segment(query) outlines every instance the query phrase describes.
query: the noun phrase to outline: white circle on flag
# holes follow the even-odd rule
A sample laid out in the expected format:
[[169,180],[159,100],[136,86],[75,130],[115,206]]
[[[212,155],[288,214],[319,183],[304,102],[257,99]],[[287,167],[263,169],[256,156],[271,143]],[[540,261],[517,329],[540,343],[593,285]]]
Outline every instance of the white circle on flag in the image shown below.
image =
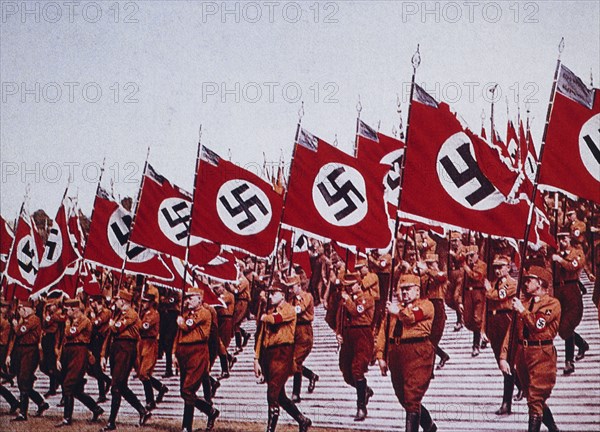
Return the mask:
[[400,175],[402,160],[404,153],[404,149],[396,149],[382,157],[379,163],[385,165],[389,165],[390,169],[384,178],[384,185],[385,189],[384,196],[386,201],[397,207],[398,202]]
[[18,266],[21,277],[31,285],[33,285],[39,268],[39,260],[35,244],[32,235],[29,234],[20,240],[17,245],[17,256]]
[[267,196],[261,188],[248,181],[240,179],[226,181],[220,188],[217,194],[216,205],[218,216],[225,226],[235,233],[243,236],[254,235],[263,231],[269,224],[273,216],[271,204]]
[[[175,244],[185,247],[188,239],[191,216],[191,201],[178,198],[167,198],[161,202],[158,212],[158,221],[159,227],[164,235]],[[190,238],[190,246],[194,246],[198,244],[202,241],[200,237],[191,235]]]
[[348,165],[337,163],[330,163],[321,167],[313,183],[312,196],[315,207],[321,216],[330,224],[343,227],[355,225],[364,219],[368,211],[368,204],[365,180],[358,170]]
[[591,117],[582,127],[579,136],[579,146],[580,154],[583,164],[591,175],[596,181],[600,182],[600,157],[598,156],[600,152],[600,113]]
[[537,168],[537,163],[534,157],[531,153],[528,153],[526,159],[524,166],[524,169],[525,173],[531,182],[534,182]]
[[40,266],[41,268],[48,267],[52,265],[58,261],[62,253],[63,245],[63,239],[61,230],[55,226],[50,231],[45,245],[44,252]]
[[127,262],[138,263],[149,261],[155,255],[149,250],[130,241],[129,249],[127,251],[127,241],[129,238],[131,222],[131,215],[119,206],[112,214],[109,219],[107,230],[108,242],[117,255],[124,259],[127,255]]
[[469,200],[482,186],[481,181],[474,177],[469,180],[460,186],[456,184],[442,163],[442,159],[447,157],[458,173],[463,173],[470,169],[463,157],[459,154],[459,150],[467,143],[471,159],[476,160],[473,144],[467,135],[463,132],[458,132],[448,138],[441,147],[437,157],[436,169],[439,180],[444,189],[456,202],[469,209],[473,210],[484,211],[492,209],[504,202],[504,197],[497,189],[493,188],[493,191],[473,204]]

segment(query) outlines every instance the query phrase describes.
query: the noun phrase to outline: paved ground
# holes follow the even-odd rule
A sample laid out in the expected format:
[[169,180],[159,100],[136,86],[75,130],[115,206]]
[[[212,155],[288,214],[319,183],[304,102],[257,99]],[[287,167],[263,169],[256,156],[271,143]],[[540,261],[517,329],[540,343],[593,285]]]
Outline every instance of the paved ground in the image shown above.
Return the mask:
[[[437,371],[424,401],[438,425],[440,431],[521,431],[527,429],[527,408],[524,400],[514,404],[512,416],[498,417],[494,413],[501,403],[502,379],[490,348],[483,350],[480,356],[474,359],[470,355],[471,333],[465,330],[453,332],[451,328],[455,312],[448,311],[449,321],[441,345],[452,358],[442,371]],[[354,422],[355,406],[355,391],[343,383],[337,364],[336,342],[333,334],[323,320],[324,310],[320,307],[316,309],[315,332],[315,348],[305,364],[321,376],[313,395],[304,392],[300,409],[313,420],[314,424],[331,430],[344,429],[359,429],[373,431],[404,431],[404,412],[394,396],[389,377],[382,377],[377,366],[372,367],[368,374],[369,385],[375,390],[375,396],[371,399],[367,421],[360,423]],[[576,372],[570,376],[563,376],[564,344],[558,337],[556,343],[559,355],[559,372],[556,386],[549,401],[559,427],[565,431],[600,431],[600,332],[596,310],[591,301],[592,285],[585,278],[588,294],[584,297],[585,313],[578,331],[589,343],[591,348],[585,358],[576,364]],[[252,371],[252,352],[248,349],[241,353],[229,379],[224,380],[214,403],[222,412],[221,419],[237,423],[220,424],[219,430],[262,430],[266,422],[266,386],[257,384]],[[154,412],[154,417],[143,430],[178,430],[182,413],[182,403],[178,393],[178,376],[163,380],[171,389],[164,401]],[[127,430],[137,422],[137,415],[124,400],[118,419],[119,430]],[[0,430],[17,430],[8,420],[6,405],[2,399],[0,408]],[[61,408],[55,407],[61,396],[48,398],[52,407],[46,414],[56,420],[60,419]],[[82,420],[91,416],[77,401],[75,420]],[[38,373],[37,389],[45,393],[49,382],[43,374]],[[37,422],[29,429],[19,427],[18,431],[33,430],[46,430],[50,422]],[[132,377],[129,385],[140,397],[144,394],[139,381]],[[97,397],[95,381],[90,379],[86,389],[93,397]],[[195,428],[204,428],[206,418],[196,413]],[[156,370],[157,377],[164,373],[164,361],[159,361]],[[96,429],[80,421],[79,432]],[[282,413],[280,424],[294,422],[287,415]],[[248,330],[253,330],[253,323],[246,323]],[[213,374],[219,375],[218,361]],[[291,380],[288,381],[288,394],[291,394]],[[110,406],[108,402],[102,405],[108,411]]]

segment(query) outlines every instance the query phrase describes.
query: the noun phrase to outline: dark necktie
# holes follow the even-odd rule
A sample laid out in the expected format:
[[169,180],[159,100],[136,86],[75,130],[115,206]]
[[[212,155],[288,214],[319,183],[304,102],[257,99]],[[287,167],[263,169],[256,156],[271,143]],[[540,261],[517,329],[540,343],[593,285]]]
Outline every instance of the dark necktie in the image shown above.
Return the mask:
[[403,324],[401,320],[399,319],[397,319],[393,334],[394,339],[395,338],[398,338],[402,336],[403,328]]

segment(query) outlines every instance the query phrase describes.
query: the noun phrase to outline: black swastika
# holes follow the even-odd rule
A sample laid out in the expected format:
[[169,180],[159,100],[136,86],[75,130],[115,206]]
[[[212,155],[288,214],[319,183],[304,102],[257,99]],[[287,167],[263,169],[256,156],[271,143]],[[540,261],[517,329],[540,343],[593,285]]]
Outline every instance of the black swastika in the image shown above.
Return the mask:
[[[113,232],[117,238],[121,246],[125,246],[128,241],[130,234],[130,230],[132,222],[132,218],[130,215],[126,215],[121,218],[123,222],[127,228],[127,232],[124,233],[116,222],[114,222],[110,225]],[[126,252],[128,259],[133,259],[142,253],[146,250],[145,248],[137,245],[130,244],[129,250]]]
[[[583,139],[587,145],[592,154],[596,160],[599,165],[600,163],[600,149],[598,146],[589,135],[586,135]],[[600,133],[600,128],[599,131]]]
[[338,167],[327,176],[327,179],[335,190],[335,194],[331,195],[323,182],[319,183],[317,186],[319,190],[326,202],[330,207],[341,200],[345,200],[346,207],[339,211],[334,216],[338,222],[351,214],[358,208],[354,201],[350,196],[351,191],[362,203],[366,202],[364,196],[359,192],[351,181],[347,181],[340,187],[335,180],[346,170],[342,167]]
[[269,212],[260,199],[255,195],[245,200],[240,196],[250,188],[245,182],[231,191],[231,194],[238,204],[236,207],[231,207],[226,197],[224,196],[219,197],[219,199],[230,215],[234,217],[244,212],[247,218],[237,224],[238,229],[242,230],[255,223],[257,220],[250,208],[256,206],[265,217]]
[[[55,251],[57,246],[56,242],[50,240],[50,235],[48,239],[46,242],[46,248],[48,252],[47,254],[47,258],[50,262],[51,261],[53,260]],[[50,230],[50,234],[56,236],[60,233],[58,231],[55,227]]]
[[468,168],[463,171],[459,172],[448,156],[444,156],[440,161],[453,182],[459,188],[473,179],[477,179],[480,185],[479,188],[466,197],[467,202],[472,206],[474,206],[481,201],[493,193],[495,189],[491,182],[484,176],[471,154],[469,143],[465,143],[456,149],[458,153],[466,164]]
[[38,270],[33,264],[33,259],[35,255],[35,251],[31,247],[31,242],[27,241],[23,246],[21,250],[22,253],[30,258],[29,262],[26,264],[18,259],[17,261],[20,268],[26,273],[31,273],[36,274]]
[[179,212],[188,208],[187,203],[183,201],[171,207],[171,209],[177,216],[177,218],[172,218],[168,209],[164,208],[161,211],[164,217],[171,228],[173,228],[179,225],[183,224],[183,230],[176,235],[177,240],[182,240],[183,238],[187,238],[189,231],[189,225],[190,215],[180,215]]
[[387,184],[391,190],[395,190],[399,187],[400,179],[399,173],[402,162],[403,155],[394,160],[391,165],[391,168],[386,177]]

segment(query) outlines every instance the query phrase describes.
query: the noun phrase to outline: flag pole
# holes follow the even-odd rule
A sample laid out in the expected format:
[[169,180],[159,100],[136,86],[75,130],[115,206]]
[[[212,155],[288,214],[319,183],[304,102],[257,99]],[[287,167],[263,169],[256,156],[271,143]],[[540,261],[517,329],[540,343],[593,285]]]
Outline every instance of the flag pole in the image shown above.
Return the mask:
[[[279,249],[281,228],[283,223],[286,206],[286,202],[291,180],[291,167],[288,174],[287,187],[284,192],[282,208],[280,219],[277,230],[276,239],[275,251],[275,255],[273,258],[268,284],[270,284],[273,277],[277,257],[277,253]],[[298,121],[295,135],[294,144],[290,165],[292,167],[293,163],[296,151],[298,138],[300,133],[302,119],[304,115],[304,103],[302,100],[300,109],[298,111]]]
[[[26,192],[21,206],[18,215],[17,220],[17,224],[15,224],[14,236],[10,246],[8,257],[7,255],[6,267],[5,271],[0,275],[0,290],[6,278],[7,280],[8,264],[9,266],[11,256],[15,252],[14,249],[16,246],[17,233],[18,229],[18,224],[20,221],[25,205],[26,201],[28,197],[29,189],[29,184],[26,188]],[[13,301],[16,291],[16,285],[17,284],[13,283],[13,296],[12,294]],[[7,283],[6,294],[8,298],[8,290],[9,288]]]
[[[516,298],[520,298],[522,290],[524,270],[524,263],[526,255],[535,205],[535,199],[537,195],[543,157],[546,141],[548,129],[555,97],[558,78],[561,62],[561,54],[564,49],[564,36],[557,47],[559,52],[551,90],[545,125],[539,154],[539,158],[536,165],[535,177],[530,197],[528,217],[526,225],[520,252],[522,262],[520,267],[518,276]],[[514,362],[514,358],[516,351],[515,341],[516,337],[516,324],[517,312],[513,310],[509,337],[508,352],[508,362],[511,367]]]
[[133,231],[137,214],[137,210],[138,204],[140,200],[143,189],[150,151],[150,146],[148,146],[147,151],[145,163],[141,181],[139,191],[137,195],[135,205],[132,209],[133,214],[132,219],[131,225],[129,229],[129,234],[127,240],[125,255],[122,265],[121,271],[117,288],[117,294],[121,287],[122,283],[125,269],[128,259],[128,255],[131,243],[131,234]]
[[[399,215],[404,179],[405,162],[407,157],[410,129],[410,118],[412,107],[413,96],[414,92],[416,71],[420,64],[421,60],[419,47],[418,43],[416,52],[412,56],[411,61],[413,68],[411,83],[410,99],[408,112],[406,138],[404,150],[404,156],[401,161],[399,186],[397,208],[394,225],[394,229],[392,241],[392,255],[390,275],[388,290],[388,301],[392,301],[393,295],[393,289],[396,255],[397,235],[399,224]],[[389,340],[388,336],[390,325],[390,316],[388,312],[386,315],[385,331],[384,359],[387,363],[387,358],[389,346]]]
[[[180,308],[181,314],[183,314],[183,309],[186,286],[186,281],[188,270],[189,251],[191,239],[191,234],[194,210],[197,178],[200,166],[201,151],[202,147],[201,141],[202,135],[202,123],[199,126],[199,132],[197,147],[197,153],[195,167],[193,188],[192,189],[192,200],[190,208],[190,213],[189,224],[186,242],[184,265],[182,284],[182,294]],[[192,271],[192,284],[195,280],[194,276]]]
[[353,152],[354,158],[357,158],[358,154],[358,138],[360,121],[360,117],[362,109],[362,106],[360,98],[360,93],[358,96],[358,101],[356,105],[357,115],[356,126],[356,130],[354,146],[354,150]]
[[[85,253],[87,249],[88,241],[86,241],[83,249],[81,261],[75,288],[76,291],[81,280],[81,266],[85,264]],[[103,158],[102,164],[100,170],[100,174],[98,182],[94,199],[94,204],[98,195],[101,185],[102,178],[104,173],[105,163],[105,158]],[[90,218],[90,227],[93,220],[95,206],[93,206],[91,211]],[[102,284],[101,288],[101,294],[104,288]]]

